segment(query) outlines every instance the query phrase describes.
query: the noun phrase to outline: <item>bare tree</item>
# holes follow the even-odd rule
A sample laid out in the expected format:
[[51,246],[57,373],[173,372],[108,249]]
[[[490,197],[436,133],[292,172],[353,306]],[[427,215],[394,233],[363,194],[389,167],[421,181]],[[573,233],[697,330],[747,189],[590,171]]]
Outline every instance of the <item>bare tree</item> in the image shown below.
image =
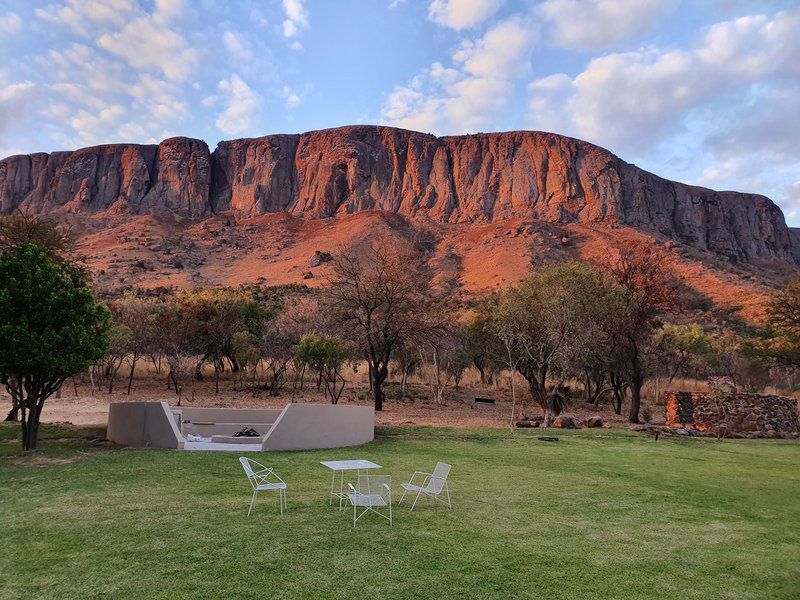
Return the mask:
[[113,324],[109,330],[108,335],[108,349],[106,355],[95,363],[92,367],[93,372],[97,377],[92,377],[93,385],[96,378],[98,382],[103,381],[107,381],[108,391],[109,395],[113,393],[113,385],[117,375],[128,353],[132,332],[127,326],[118,324]]
[[663,314],[678,309],[681,300],[668,255],[659,247],[639,241],[623,241],[618,246],[616,255],[607,257],[599,265],[608,272],[618,287],[619,295],[618,309],[604,319],[604,325],[615,341],[613,357],[614,369],[630,390],[631,399],[628,420],[633,423],[638,423],[642,388],[651,371],[662,358],[664,346],[664,338],[655,334],[663,325],[661,318]]
[[72,256],[75,250],[76,244],[73,233],[68,229],[51,220],[25,214],[18,209],[16,213],[8,216],[0,217],[0,252],[12,249],[23,243],[33,244],[48,249],[55,256],[62,259],[66,259]]
[[382,411],[384,398],[383,386],[389,374],[389,363],[399,345],[407,340],[428,338],[437,328],[436,300],[431,289],[431,274],[420,252],[381,245],[373,243],[342,250],[333,262],[333,274],[324,299],[324,309],[339,330],[342,337],[351,341],[367,362],[375,410]]

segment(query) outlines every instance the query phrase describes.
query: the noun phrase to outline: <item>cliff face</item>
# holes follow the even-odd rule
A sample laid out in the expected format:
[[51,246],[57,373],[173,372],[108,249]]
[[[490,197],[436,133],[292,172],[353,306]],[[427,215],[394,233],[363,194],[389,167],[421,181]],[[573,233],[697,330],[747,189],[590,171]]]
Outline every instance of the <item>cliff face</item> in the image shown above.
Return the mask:
[[74,151],[10,157],[0,161],[0,214],[19,208],[36,213],[62,211],[91,213],[107,210],[136,213],[170,211],[193,219],[228,211],[240,216],[282,212],[312,218],[376,209],[447,222],[483,222],[521,216],[549,221],[627,225],[662,234],[697,248],[717,252],[739,260],[776,259],[795,261],[794,243],[779,208],[765,196],[711,190],[668,181],[622,161],[608,151],[582,141],[542,132],[517,132],[441,137],[386,127],[357,126],[292,135],[278,135],[221,142],[212,154],[203,141],[175,137],[156,145],[108,145]]

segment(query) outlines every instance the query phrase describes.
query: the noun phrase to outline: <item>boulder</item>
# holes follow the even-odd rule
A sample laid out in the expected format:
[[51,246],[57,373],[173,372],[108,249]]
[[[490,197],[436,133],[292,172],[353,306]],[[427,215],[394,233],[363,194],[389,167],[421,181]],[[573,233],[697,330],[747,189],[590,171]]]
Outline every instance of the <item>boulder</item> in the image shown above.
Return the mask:
[[557,428],[568,429],[575,429],[579,427],[578,419],[574,414],[570,413],[563,413],[558,415],[553,422],[553,426]]
[[586,426],[590,428],[602,428],[604,425],[604,421],[602,417],[598,415],[593,415],[586,420]]
[[317,250],[312,257],[308,265],[313,268],[325,263],[332,261],[334,259],[330,253]]

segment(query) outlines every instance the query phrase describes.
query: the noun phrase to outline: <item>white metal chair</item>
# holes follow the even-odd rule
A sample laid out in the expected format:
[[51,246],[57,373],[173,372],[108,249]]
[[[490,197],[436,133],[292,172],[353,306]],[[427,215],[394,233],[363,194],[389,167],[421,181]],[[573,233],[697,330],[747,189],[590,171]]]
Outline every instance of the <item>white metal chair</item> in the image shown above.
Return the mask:
[[[368,512],[373,512],[388,520],[392,527],[391,477],[392,476],[382,475],[359,474],[356,487],[348,483],[349,492],[347,496],[353,508],[353,523],[355,528],[358,520]],[[362,509],[359,514],[358,509]]]
[[[451,507],[450,497],[448,483],[448,476],[452,465],[440,462],[437,463],[433,473],[429,473],[417,471],[412,475],[411,480],[407,483],[400,483],[404,491],[397,505],[401,504],[404,497],[408,492],[417,494],[411,508],[412,512],[419,498],[423,495],[430,497],[435,501],[446,503],[450,509]],[[441,498],[443,491],[445,496],[446,500]]]
[[239,460],[244,470],[253,489],[253,493],[247,515],[249,516],[255,506],[258,492],[263,491],[270,491],[277,490],[279,494],[279,502],[281,515],[286,507],[286,493],[287,485],[283,480],[275,474],[273,470],[257,462],[241,456]]

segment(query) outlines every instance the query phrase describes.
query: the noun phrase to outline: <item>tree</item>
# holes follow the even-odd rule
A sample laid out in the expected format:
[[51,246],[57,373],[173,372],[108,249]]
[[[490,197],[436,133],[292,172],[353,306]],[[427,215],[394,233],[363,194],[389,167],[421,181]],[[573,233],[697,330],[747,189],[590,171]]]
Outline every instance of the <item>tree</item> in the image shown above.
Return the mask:
[[105,356],[95,363],[93,370],[98,374],[98,381],[107,380],[108,384],[108,393],[113,394],[113,385],[117,375],[129,351],[130,342],[132,335],[132,331],[126,326],[113,323],[108,332],[108,348]]
[[612,370],[626,384],[631,396],[630,409],[628,418],[631,423],[638,423],[642,388],[651,371],[660,359],[663,351],[664,337],[654,335],[662,326],[661,315],[680,307],[677,283],[673,276],[669,257],[662,248],[639,241],[625,240],[619,243],[617,255],[605,257],[599,265],[609,274],[618,287],[619,294],[616,309],[604,319],[603,324],[608,334],[615,342],[612,358],[613,363]]
[[197,365],[198,377],[203,364],[207,361],[211,361],[215,375],[215,392],[219,394],[219,374],[224,368],[224,361],[228,359],[234,371],[238,370],[232,347],[234,333],[245,331],[260,335],[264,323],[269,315],[265,307],[248,293],[227,289],[201,289],[181,291],[175,298],[182,310],[187,313],[187,317],[195,321],[196,348],[201,357]]
[[563,409],[565,400],[561,394],[564,382],[571,377],[580,376],[581,359],[600,339],[597,325],[603,318],[596,314],[598,306],[605,306],[604,298],[612,293],[611,287],[601,274],[587,265],[575,262],[548,265],[532,273],[517,284],[509,287],[497,296],[492,309],[493,328],[499,340],[497,358],[518,371],[527,382],[532,397],[542,410],[545,423],[549,424],[554,415]]
[[62,259],[67,259],[75,250],[75,241],[71,232],[64,229],[53,221],[30,215],[21,212],[0,218],[0,252],[11,250],[22,244],[34,244],[49,250],[53,255]]
[[115,323],[126,327],[131,331],[127,346],[127,358],[130,366],[127,387],[127,394],[130,395],[137,362],[144,356],[149,354],[154,355],[158,346],[158,338],[161,332],[156,328],[159,306],[159,301],[152,299],[141,298],[134,296],[127,296],[111,302],[110,307]]
[[307,365],[319,373],[325,386],[325,397],[329,397],[332,404],[337,404],[343,391],[346,381],[341,374],[342,365],[352,357],[351,351],[341,339],[335,336],[310,334],[302,335],[300,343],[295,347],[293,355],[295,361],[302,365]]
[[677,374],[690,372],[697,374],[701,368],[711,357],[713,350],[710,338],[698,324],[680,325],[665,324],[663,328],[667,362],[669,367],[668,382],[672,382]]
[[[60,260],[68,260],[75,247],[74,239],[70,232],[62,228],[53,221],[25,214],[18,209],[16,214],[0,217],[0,252],[11,251],[21,244],[35,244],[49,250]],[[12,398],[12,407],[4,420],[8,421],[16,421],[19,417],[20,408]]]
[[466,351],[466,344],[462,327],[457,322],[444,323],[439,334],[430,338],[420,349],[421,361],[431,365],[432,375],[430,382],[435,403],[440,404],[444,403],[444,391],[452,380],[457,389],[464,371],[471,361]]
[[88,285],[85,271],[58,259],[51,250],[33,244],[23,243],[0,253],[0,380],[20,408],[23,450],[34,450],[37,445],[40,417],[46,399],[59,390],[65,379],[85,371],[107,352],[110,315],[105,308],[97,304]]
[[[240,331],[234,334],[232,342],[232,352],[233,356],[240,368],[240,379],[243,383],[248,372],[251,380],[251,386],[253,394],[255,395],[255,378],[257,374],[257,368],[262,358],[259,349],[258,342],[258,338],[250,332]],[[237,389],[236,382],[236,378],[234,378],[234,389]]]
[[436,301],[431,290],[431,274],[420,252],[379,245],[374,243],[343,250],[333,261],[333,274],[323,302],[324,309],[343,337],[351,342],[364,357],[368,365],[370,383],[376,412],[382,410],[384,398],[383,386],[389,374],[389,363],[399,345],[405,341],[428,338],[438,329],[434,308]]
[[198,346],[198,324],[191,312],[186,310],[182,304],[173,300],[159,302],[156,318],[156,325],[161,334],[158,339],[159,350],[165,358],[169,369],[168,378],[168,387],[171,383],[177,397],[177,405],[180,406],[183,394],[183,383],[192,370],[192,363],[195,359],[199,351]]
[[765,326],[755,333],[753,337],[744,344],[742,349],[747,356],[757,358],[771,366],[785,367],[795,370],[800,368],[800,275],[797,275],[788,285],[768,301],[766,308],[767,322]]
[[492,384],[495,367],[493,360],[495,354],[493,346],[497,341],[492,330],[492,321],[487,311],[478,309],[468,313],[464,329],[465,345],[465,350],[473,365],[479,372],[481,385]]

